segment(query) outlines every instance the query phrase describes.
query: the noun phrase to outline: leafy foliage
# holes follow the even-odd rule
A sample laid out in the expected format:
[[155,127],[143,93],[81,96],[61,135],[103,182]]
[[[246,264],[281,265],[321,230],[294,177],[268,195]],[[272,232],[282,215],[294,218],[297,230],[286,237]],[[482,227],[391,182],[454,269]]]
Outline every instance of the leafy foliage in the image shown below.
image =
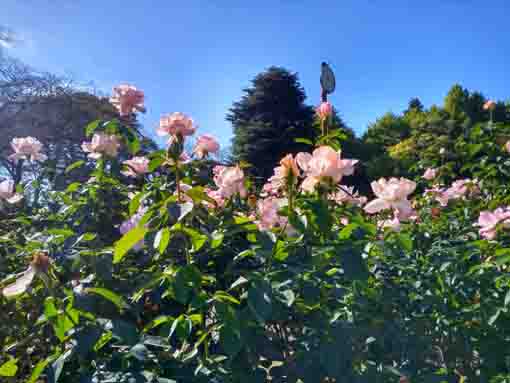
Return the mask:
[[[394,231],[380,223],[390,217],[384,212],[369,216],[359,204],[338,201],[329,197],[345,188],[328,180],[306,194],[300,187],[300,175],[287,173],[284,185],[286,201],[275,214],[285,223],[263,228],[253,200],[261,191],[246,179],[237,191],[216,201],[209,192],[213,184],[198,160],[180,161],[184,137],[175,137],[168,149],[151,153],[148,173],[129,179],[122,172],[122,158],[104,156],[91,163],[85,182],[73,182],[64,190],[49,190],[47,204],[36,208],[23,204],[2,204],[0,230],[1,288],[13,283],[29,262],[36,274],[29,287],[17,296],[0,296],[0,376],[13,381],[86,382],[356,382],[360,383],[409,381],[425,383],[444,382],[503,382],[510,378],[508,359],[510,333],[508,264],[510,260],[510,239],[505,222],[496,223],[494,239],[484,239],[473,225],[483,211],[509,205],[509,155],[504,148],[510,128],[503,123],[478,123],[464,130],[464,125],[447,125],[450,116],[443,110],[424,110],[414,101],[404,116],[387,116],[381,126],[398,126],[397,136],[379,137],[393,148],[386,153],[394,161],[410,161],[404,172],[418,175],[427,167],[438,168],[438,174],[432,182],[417,177],[417,191],[412,200],[417,215]],[[462,177],[477,178],[477,189],[443,205],[423,191],[434,182],[446,185]],[[118,136],[131,157],[139,151],[139,140],[125,124],[116,119],[89,124],[87,134],[103,131]],[[336,148],[346,146],[345,133],[337,130],[309,138],[311,143]],[[424,128],[418,120],[442,133],[456,133],[443,142],[438,136],[420,138],[416,132]],[[48,254],[52,262],[43,267],[40,254]],[[438,147],[446,147],[446,154],[439,155]],[[379,134],[369,133],[367,139],[377,139]]]

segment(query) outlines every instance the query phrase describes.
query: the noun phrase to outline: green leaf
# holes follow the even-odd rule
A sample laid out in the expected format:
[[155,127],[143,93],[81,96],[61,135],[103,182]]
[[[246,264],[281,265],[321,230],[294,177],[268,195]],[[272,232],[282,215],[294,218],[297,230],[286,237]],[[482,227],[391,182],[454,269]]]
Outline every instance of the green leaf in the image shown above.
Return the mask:
[[58,311],[55,305],[55,298],[53,297],[47,297],[44,303],[44,311],[46,318],[50,319],[58,315]]
[[140,205],[140,202],[142,198],[144,195],[145,194],[140,192],[136,194],[135,195],[130,201],[129,206],[129,213],[130,215],[134,215],[138,210]]
[[192,188],[185,192],[185,194],[192,198],[193,202],[197,204],[203,201],[207,201],[213,204],[215,204],[215,200],[208,196],[203,187],[199,186],[196,186]]
[[241,303],[236,298],[224,291],[217,291],[214,295],[213,299],[222,302],[228,302],[233,303],[238,305]]
[[35,383],[48,364],[52,363],[58,356],[58,355],[59,354],[50,356],[43,360],[39,361],[32,372],[32,373],[27,383]]
[[149,171],[152,172],[161,166],[165,161],[165,157],[163,156],[158,156],[151,159],[148,166]]
[[99,126],[100,125],[102,121],[98,119],[89,123],[85,128],[85,135],[88,137],[90,137]]
[[167,248],[170,240],[170,235],[171,233],[169,228],[167,227],[162,228],[164,229],[159,230],[155,237],[154,242],[154,249],[158,249],[160,254],[163,254]]
[[130,354],[138,360],[140,361],[144,361],[147,357],[149,352],[148,351],[147,347],[143,344],[140,343],[135,345],[130,349],[129,354]]
[[113,262],[116,263],[120,262],[131,248],[132,248],[139,242],[144,239],[146,233],[147,233],[148,229],[143,227],[137,227],[124,234],[120,240],[115,243],[114,255]]
[[201,249],[207,241],[208,237],[205,235],[193,229],[189,228],[182,228],[183,232],[187,234],[190,239],[192,243],[193,251],[197,251]]
[[272,313],[272,290],[271,286],[269,282],[265,280],[256,280],[252,285],[248,291],[248,305],[252,311],[255,316],[262,322],[263,322],[270,318]]
[[88,288],[84,290],[88,293],[91,293],[99,295],[113,303],[120,309],[118,310],[122,310],[127,307],[127,304],[122,297],[110,290],[105,288]]
[[242,348],[243,344],[243,340],[241,336],[241,332],[238,323],[232,322],[228,322],[223,325],[220,331],[220,343],[224,351],[232,358],[236,356]]
[[165,316],[159,316],[154,319],[148,324],[144,327],[143,331],[146,332],[163,324],[166,323],[173,321],[174,319],[176,319],[171,316],[163,315]]
[[11,359],[0,366],[0,376],[8,377],[12,377],[15,376],[18,369],[17,364],[17,359],[13,358],[11,358]]
[[78,168],[84,165],[85,163],[85,161],[83,160],[79,160],[68,166],[65,170],[65,174],[67,174],[73,170]]
[[73,182],[66,188],[66,192],[68,193],[72,193],[78,191],[81,185],[81,183],[77,182]]
[[224,237],[224,233],[216,231],[215,230],[212,234],[211,248],[214,249],[218,247],[222,244]]
[[78,320],[78,317],[75,312],[71,311],[66,313],[60,313],[53,322],[53,327],[56,337],[63,343],[66,339],[66,334],[69,330],[73,329]]
[[350,238],[354,230],[358,228],[359,226],[358,224],[354,223],[350,223],[342,229],[339,233],[339,239],[342,240],[346,240]]
[[72,348],[71,348],[55,360],[48,369],[47,374],[47,382],[50,383],[57,383],[63,368],[63,366],[67,358],[72,354],[73,350]]
[[313,145],[313,143],[310,139],[302,138],[295,138],[294,142],[295,141],[297,143],[301,143],[309,145]]

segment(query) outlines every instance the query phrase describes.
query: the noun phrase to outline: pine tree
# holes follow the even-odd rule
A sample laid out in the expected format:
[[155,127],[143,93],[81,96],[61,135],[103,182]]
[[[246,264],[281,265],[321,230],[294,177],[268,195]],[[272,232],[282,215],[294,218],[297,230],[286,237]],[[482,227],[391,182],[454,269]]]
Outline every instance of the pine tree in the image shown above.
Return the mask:
[[272,174],[274,167],[285,154],[308,150],[307,146],[296,142],[295,138],[305,138],[313,140],[319,132],[313,127],[314,115],[314,109],[304,103],[306,97],[304,90],[299,82],[297,74],[280,67],[271,67],[267,70],[259,74],[253,79],[250,87],[245,89],[241,100],[234,103],[227,116],[227,120],[231,122],[234,128],[233,149],[234,159],[248,162],[251,166],[248,171],[257,177],[258,183],[262,182]]

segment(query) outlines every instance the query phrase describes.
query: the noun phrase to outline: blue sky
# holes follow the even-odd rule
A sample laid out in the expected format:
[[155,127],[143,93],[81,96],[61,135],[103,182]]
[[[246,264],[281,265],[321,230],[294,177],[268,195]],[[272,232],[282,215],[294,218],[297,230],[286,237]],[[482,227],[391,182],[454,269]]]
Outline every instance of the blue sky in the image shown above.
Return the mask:
[[418,96],[425,105],[440,103],[451,85],[456,81],[471,89],[481,90],[489,98],[506,99],[510,98],[510,0],[450,0],[432,1],[354,0],[350,1],[290,0],[273,1],[185,0],[122,1],[118,0],[1,0],[0,24],[6,24],[21,36],[25,42],[12,49],[11,53],[37,68],[73,76],[80,81],[94,81],[97,87],[106,91],[118,83],[129,82],[145,91],[148,114],[141,119],[150,135],[162,114],[177,111],[185,112],[196,120],[202,132],[214,133],[226,145],[231,137],[231,126],[224,120],[227,110],[257,73],[272,65],[279,65],[298,72],[311,104],[318,104],[320,92],[319,77],[321,60],[329,62],[336,73],[337,89],[330,99],[348,124],[359,134],[366,129],[367,124],[388,111],[401,112],[411,97]]

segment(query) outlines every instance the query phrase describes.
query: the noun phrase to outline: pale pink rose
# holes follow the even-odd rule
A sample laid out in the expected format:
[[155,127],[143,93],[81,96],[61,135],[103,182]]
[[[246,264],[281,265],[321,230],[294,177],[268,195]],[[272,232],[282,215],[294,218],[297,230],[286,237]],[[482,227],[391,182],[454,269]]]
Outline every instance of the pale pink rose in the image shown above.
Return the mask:
[[45,254],[43,252],[34,254],[32,261],[26,270],[18,275],[16,281],[2,289],[2,293],[6,298],[10,298],[22,294],[27,291],[35,277],[39,276],[43,279],[47,279],[47,275],[50,263],[49,257]]
[[504,227],[510,227],[510,209],[507,207],[503,208],[498,208],[492,212],[488,211],[481,211],[478,221],[474,226],[480,226],[479,233],[482,237],[488,239],[495,239],[497,232],[497,225],[502,223]]
[[281,222],[284,221],[284,217],[282,217],[277,213],[280,208],[279,199],[275,197],[268,197],[257,202],[257,211],[259,219],[257,222],[257,224],[260,230],[269,230],[275,227],[279,227]]
[[184,137],[193,135],[196,130],[193,120],[184,114],[179,112],[174,112],[174,113],[164,116],[160,119],[160,125],[156,131],[157,135],[162,136],[180,136]]
[[371,185],[373,191],[377,198],[368,203],[364,208],[365,211],[370,214],[376,213],[382,210],[390,209],[394,209],[403,217],[408,217],[412,214],[413,210],[411,205],[407,198],[416,189],[416,183],[404,178],[390,178],[389,180],[382,178],[377,181],[372,182]]
[[383,228],[388,228],[392,230],[392,231],[399,232],[401,229],[401,223],[398,217],[394,215],[394,218],[385,220],[382,220],[378,221],[378,227]]
[[104,133],[100,132],[93,135],[91,142],[86,142],[82,143],[82,151],[89,153],[88,157],[92,159],[99,159],[104,156],[111,157],[116,157],[118,153],[120,146],[119,138],[115,135],[108,135]]
[[280,192],[279,191],[280,184],[276,184],[274,181],[273,183],[272,176],[264,186],[263,184],[261,196],[265,197],[269,195],[276,195]]
[[213,169],[214,177],[214,181],[218,187],[219,191],[223,198],[229,198],[238,193],[242,198],[246,197],[247,193],[244,184],[244,173],[239,166],[228,167],[222,166],[215,166]]
[[431,189],[426,189],[425,193],[433,196],[443,207],[447,206],[449,201],[462,198],[469,194],[472,196],[477,194],[479,192],[479,188],[476,184],[476,180],[465,179],[461,180],[458,180],[452,183],[450,187],[446,189],[440,187],[436,185]]
[[312,155],[304,153],[299,153],[296,157],[297,163],[305,173],[306,177],[302,185],[303,190],[308,191],[312,191],[318,183],[323,181],[336,183],[340,182],[343,176],[352,175],[354,171],[354,167],[358,160],[346,159],[341,159],[341,151],[336,151],[328,146],[321,146],[313,151]]
[[349,219],[346,217],[341,217],[340,219],[340,223],[345,226],[347,226],[349,223]]
[[438,170],[434,168],[427,168],[422,177],[427,180],[431,180],[435,178],[436,178]]
[[280,189],[286,189],[291,177],[293,182],[298,179],[299,171],[298,166],[296,160],[291,154],[287,154],[280,162],[280,166],[275,167],[273,176],[268,179],[269,186],[267,186],[267,189],[273,191],[271,192],[276,192]]
[[306,192],[312,193],[314,192],[316,187],[319,183],[320,182],[320,178],[319,177],[307,176],[303,181],[301,185],[301,189]]
[[488,101],[484,103],[483,108],[485,110],[492,110],[496,107],[496,103],[492,100],[488,100]]
[[510,152],[510,141],[507,141],[504,147],[505,147],[505,149],[509,154]]
[[216,204],[215,206],[208,202],[209,201],[204,201],[205,205],[211,208],[218,207],[223,207],[225,204],[225,200],[222,195],[220,191],[221,190],[214,190],[207,188],[206,187],[205,191],[208,197],[209,197],[214,200]]
[[18,138],[13,138],[11,142],[11,146],[15,153],[8,157],[15,162],[21,159],[24,159],[34,161],[44,161],[48,158],[41,151],[43,147],[42,143],[38,139],[28,136],[30,137]]
[[319,118],[319,119],[324,120],[328,118],[332,115],[333,109],[332,105],[328,102],[323,102],[316,108],[316,113]]
[[285,228],[285,232],[289,235],[295,234],[295,230],[288,222],[287,217],[279,215],[278,212],[282,207],[286,206],[288,202],[286,198],[268,197],[257,202],[257,213],[258,219],[256,223],[260,231],[268,231],[274,228]]
[[212,153],[218,153],[220,146],[217,140],[214,136],[207,134],[203,134],[198,137],[195,147],[193,151],[197,156],[199,158],[204,158],[207,154]]
[[[147,208],[143,207],[140,207],[137,212],[136,214],[135,214],[127,220],[122,223],[119,228],[120,233],[123,234],[123,235],[132,230],[138,226],[145,213],[147,212]],[[135,250],[140,250],[144,245],[144,241],[143,239],[137,243],[133,248]]]
[[150,162],[148,158],[143,156],[136,156],[128,160],[122,162],[126,165],[127,169],[121,172],[126,176],[135,178],[149,172],[149,162]]
[[305,152],[301,152],[296,155],[296,161],[298,165],[302,170],[306,172],[308,170],[308,166],[312,157],[313,156],[309,153]]
[[358,206],[361,206],[367,202],[367,198],[358,194],[358,192],[354,191],[354,187],[345,186],[341,186],[339,190],[330,196],[331,198],[339,204],[348,203]]
[[144,103],[144,92],[131,85],[126,84],[122,84],[113,88],[113,95],[110,99],[110,101],[118,110],[120,115],[125,116],[135,112],[136,111],[145,112]]
[[16,193],[15,189],[15,185],[13,181],[11,180],[5,180],[1,182],[0,183],[0,200],[4,200],[8,202],[9,203],[14,204],[22,200],[23,199],[23,195]]

